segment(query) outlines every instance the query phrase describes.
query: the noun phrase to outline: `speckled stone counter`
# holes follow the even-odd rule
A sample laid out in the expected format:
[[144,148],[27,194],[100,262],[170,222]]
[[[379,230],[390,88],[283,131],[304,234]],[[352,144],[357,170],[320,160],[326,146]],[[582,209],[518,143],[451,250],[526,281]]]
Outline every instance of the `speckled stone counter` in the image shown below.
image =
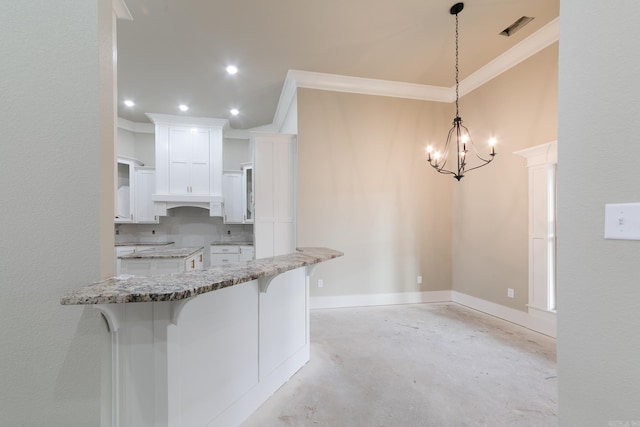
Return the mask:
[[176,242],[170,241],[172,242],[143,242],[137,241],[135,242],[117,242],[113,245],[117,247],[124,246],[166,246],[174,244]]
[[253,242],[247,241],[218,241],[210,243],[213,246],[253,246],[254,244]]
[[190,247],[178,248],[170,247],[168,248],[161,247],[157,248],[149,249],[134,252],[120,256],[119,259],[149,259],[172,258],[186,258],[194,254],[199,251],[204,249],[204,247]]
[[61,298],[61,305],[101,304],[183,300],[191,297],[253,280],[275,276],[284,272],[302,267],[309,266],[342,256],[342,252],[325,248],[299,248],[296,253],[223,266],[210,268],[205,270],[146,277],[142,276],[125,279],[112,278],[74,290]]

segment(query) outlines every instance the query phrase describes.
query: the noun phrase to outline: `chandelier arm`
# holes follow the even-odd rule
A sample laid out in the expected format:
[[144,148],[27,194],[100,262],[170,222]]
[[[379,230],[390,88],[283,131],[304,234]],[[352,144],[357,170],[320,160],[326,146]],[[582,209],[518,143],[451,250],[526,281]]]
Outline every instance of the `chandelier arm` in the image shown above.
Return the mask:
[[446,164],[447,164],[449,152],[449,148],[451,144],[451,137],[454,131],[455,129],[456,131],[456,126],[454,125],[449,131],[446,144],[445,145],[443,155],[443,160],[441,164],[437,167],[435,168],[441,173],[446,173],[441,171],[443,171],[443,170],[447,172],[455,175],[455,172],[446,170],[445,168]]
[[487,160],[481,159],[485,162],[482,164],[469,169],[467,169],[464,171],[465,173],[482,167],[485,166],[493,160],[493,158],[489,160]]

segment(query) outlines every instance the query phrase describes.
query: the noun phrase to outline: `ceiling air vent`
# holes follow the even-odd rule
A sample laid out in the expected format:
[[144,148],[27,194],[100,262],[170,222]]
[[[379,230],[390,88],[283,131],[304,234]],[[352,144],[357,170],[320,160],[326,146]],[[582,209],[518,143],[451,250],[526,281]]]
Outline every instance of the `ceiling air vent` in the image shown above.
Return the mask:
[[498,34],[509,37],[514,34],[523,27],[535,18],[532,17],[522,16],[522,17],[516,20],[516,21]]

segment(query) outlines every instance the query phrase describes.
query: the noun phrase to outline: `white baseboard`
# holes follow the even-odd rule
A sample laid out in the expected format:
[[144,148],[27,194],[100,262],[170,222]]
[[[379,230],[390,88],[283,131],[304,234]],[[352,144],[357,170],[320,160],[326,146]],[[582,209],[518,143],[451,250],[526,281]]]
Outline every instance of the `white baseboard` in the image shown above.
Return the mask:
[[534,315],[530,312],[525,312],[504,306],[459,292],[452,291],[452,301],[465,306],[522,326],[532,330],[556,338],[556,325],[555,318],[548,317],[544,318]]
[[541,316],[531,310],[524,312],[462,293],[455,291],[428,291],[424,292],[414,292],[398,293],[351,295],[323,297],[310,297],[310,309],[344,308],[353,307],[420,303],[445,302],[454,302],[516,324],[552,337],[556,338],[556,322],[555,315],[548,315]]
[[395,293],[373,294],[350,295],[319,297],[310,297],[310,309],[342,308],[385,305],[404,304],[436,302],[448,302],[452,301],[451,291],[429,291],[425,292],[411,292]]

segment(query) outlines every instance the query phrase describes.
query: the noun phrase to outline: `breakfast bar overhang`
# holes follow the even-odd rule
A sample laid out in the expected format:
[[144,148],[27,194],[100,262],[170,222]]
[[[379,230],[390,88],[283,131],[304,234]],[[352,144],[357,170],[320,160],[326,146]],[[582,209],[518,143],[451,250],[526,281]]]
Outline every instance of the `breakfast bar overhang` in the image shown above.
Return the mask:
[[342,256],[341,252],[324,248],[300,248],[295,253],[198,271],[124,279],[113,278],[75,290],[61,298],[62,305],[90,305],[100,311],[107,320],[112,339],[111,352],[111,396],[103,396],[103,413],[108,413],[113,426],[237,426],[245,419],[310,359],[309,323],[309,276],[312,268],[322,262]]

